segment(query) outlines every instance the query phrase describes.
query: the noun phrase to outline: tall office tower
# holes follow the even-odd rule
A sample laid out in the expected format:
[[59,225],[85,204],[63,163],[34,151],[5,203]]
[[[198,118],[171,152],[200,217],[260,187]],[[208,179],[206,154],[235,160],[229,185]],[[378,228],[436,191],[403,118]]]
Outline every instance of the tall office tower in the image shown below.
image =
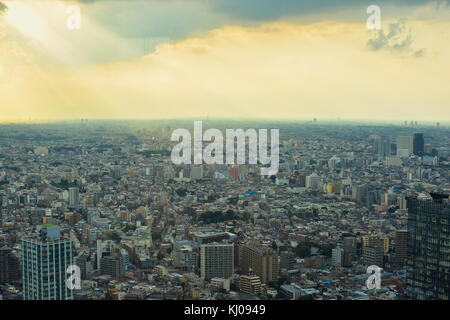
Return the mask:
[[201,278],[206,280],[210,280],[212,278],[219,278],[228,279],[233,275],[234,271],[234,252],[233,254],[234,245],[232,244],[211,243],[209,244],[201,245],[200,250],[200,262]]
[[10,248],[5,247],[0,249],[0,284],[9,283],[20,279],[20,261],[15,252]]
[[363,261],[364,265],[368,266],[375,265],[381,267],[383,267],[384,263],[383,264],[384,252],[383,246],[372,246],[370,247],[363,247]]
[[408,241],[406,271],[407,289],[407,294],[410,298],[420,300],[450,300],[450,201],[447,195],[432,194],[432,199],[417,198],[411,197],[407,198],[408,212]]
[[279,262],[278,255],[272,248],[255,245],[241,245],[240,248],[241,266],[241,270],[242,274],[248,275],[252,273],[258,275],[261,279],[262,283],[266,284],[273,281],[277,281],[279,277]]
[[407,253],[407,237],[408,233],[407,230],[398,230],[396,231],[395,240],[395,252],[394,263],[398,266],[403,266],[406,261]]
[[391,144],[390,137],[386,136],[380,136],[375,139],[376,154],[380,157],[386,157],[390,155],[391,155]]
[[413,154],[414,146],[414,140],[413,136],[398,136],[397,139],[397,156],[403,157],[407,157],[412,154]]
[[66,272],[69,266],[73,264],[72,241],[61,238],[59,227],[52,225],[42,225],[37,228],[37,235],[32,238],[23,239],[21,242],[22,250],[22,266],[23,294],[24,300],[73,300],[73,292],[66,286],[66,281],[70,275]]
[[79,189],[75,187],[71,187],[70,189],[69,187],[69,206],[73,207],[79,205]]
[[413,151],[414,155],[423,156],[425,151],[424,134],[422,133],[416,133],[415,135],[414,133],[413,144]]

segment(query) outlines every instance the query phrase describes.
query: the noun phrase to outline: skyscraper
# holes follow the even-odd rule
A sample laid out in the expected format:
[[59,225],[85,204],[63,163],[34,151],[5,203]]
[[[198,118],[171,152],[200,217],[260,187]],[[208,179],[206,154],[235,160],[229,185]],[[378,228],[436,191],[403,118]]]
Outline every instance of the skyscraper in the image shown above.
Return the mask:
[[204,279],[209,280],[212,278],[219,278],[228,279],[233,275],[234,271],[234,244],[216,243],[210,243],[212,244],[201,245],[200,250],[200,260],[201,278]]
[[414,140],[413,136],[398,136],[397,139],[397,156],[404,157],[406,157],[412,154],[413,154],[414,144]]
[[79,205],[79,189],[75,187],[71,187],[70,189],[69,187],[69,206],[73,207]]
[[424,155],[425,142],[424,141],[424,134],[422,133],[416,133],[415,135],[414,133],[413,146],[413,151],[414,155],[420,156]]
[[408,246],[407,250],[408,254],[407,259],[407,294],[411,299],[426,300],[450,300],[450,205],[448,196],[432,194],[433,199],[407,198],[408,212]]
[[38,227],[37,234],[34,238],[25,239],[21,240],[22,252],[23,296],[24,300],[73,300],[73,292],[67,287],[66,282],[69,276],[66,272],[69,266],[73,264],[72,241],[61,239],[59,227],[52,225],[43,225]]
[[391,155],[391,144],[390,137],[386,136],[381,136],[376,138],[375,141],[376,152],[379,157],[386,157],[390,155]]

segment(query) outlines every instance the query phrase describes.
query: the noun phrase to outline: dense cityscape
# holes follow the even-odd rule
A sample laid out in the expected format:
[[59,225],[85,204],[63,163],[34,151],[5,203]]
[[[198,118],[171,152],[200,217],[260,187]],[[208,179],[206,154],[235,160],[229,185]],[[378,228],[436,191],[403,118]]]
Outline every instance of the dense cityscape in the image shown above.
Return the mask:
[[[437,123],[425,125],[414,121],[406,121],[395,124],[366,124],[341,121],[325,122],[318,119],[300,122],[238,121],[204,120],[205,127],[215,128],[280,128],[280,165],[277,175],[263,176],[258,173],[262,165],[174,165],[170,157],[174,142],[169,138],[176,128],[192,129],[192,121],[100,121],[84,120],[37,124],[4,124],[0,126],[0,297],[4,300],[362,300],[450,299],[450,203],[450,127]],[[380,287],[372,289],[367,286],[368,266],[382,267]],[[74,265],[80,269],[80,286],[74,289],[67,285],[67,268]]]

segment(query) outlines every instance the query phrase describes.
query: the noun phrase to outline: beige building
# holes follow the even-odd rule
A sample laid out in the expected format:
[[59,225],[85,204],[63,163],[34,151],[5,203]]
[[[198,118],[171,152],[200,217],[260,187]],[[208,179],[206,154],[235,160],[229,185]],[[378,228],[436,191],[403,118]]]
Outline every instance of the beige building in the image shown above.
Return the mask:
[[239,288],[242,292],[250,295],[254,295],[256,296],[261,294],[263,286],[261,282],[261,278],[259,276],[255,275],[244,275],[239,277]]
[[384,250],[384,253],[390,252],[389,251],[390,242],[388,237],[370,236],[364,236],[363,235],[362,240],[363,247],[367,247],[382,246]]
[[253,273],[261,278],[261,282],[265,284],[273,281],[277,281],[279,277],[279,259],[277,254],[272,248],[255,245],[241,245],[240,248],[240,260],[241,270],[242,274],[247,275]]

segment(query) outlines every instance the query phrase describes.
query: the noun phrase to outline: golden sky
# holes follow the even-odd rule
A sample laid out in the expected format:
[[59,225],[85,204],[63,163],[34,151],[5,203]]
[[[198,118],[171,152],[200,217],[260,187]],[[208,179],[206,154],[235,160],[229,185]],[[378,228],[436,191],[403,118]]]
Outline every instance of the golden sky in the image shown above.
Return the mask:
[[[424,1],[419,6],[382,7],[382,32],[368,31],[365,23],[367,15],[363,6],[356,7],[348,6],[338,10],[334,19],[331,9],[318,7],[289,14],[281,12],[274,18],[261,11],[257,17],[239,15],[228,8],[201,8],[201,2],[192,0],[187,4],[176,0],[164,8],[152,0],[154,18],[149,26],[145,15],[134,16],[142,4],[132,3],[128,12],[121,1],[88,3],[61,1],[0,0],[9,8],[0,15],[0,121],[52,120],[88,118],[119,119],[197,117],[305,119],[316,118],[426,120],[450,120],[450,9],[446,4]],[[81,6],[81,30],[68,30],[65,24],[67,17],[65,10],[70,3]],[[149,29],[150,35],[142,34],[139,18]]]

